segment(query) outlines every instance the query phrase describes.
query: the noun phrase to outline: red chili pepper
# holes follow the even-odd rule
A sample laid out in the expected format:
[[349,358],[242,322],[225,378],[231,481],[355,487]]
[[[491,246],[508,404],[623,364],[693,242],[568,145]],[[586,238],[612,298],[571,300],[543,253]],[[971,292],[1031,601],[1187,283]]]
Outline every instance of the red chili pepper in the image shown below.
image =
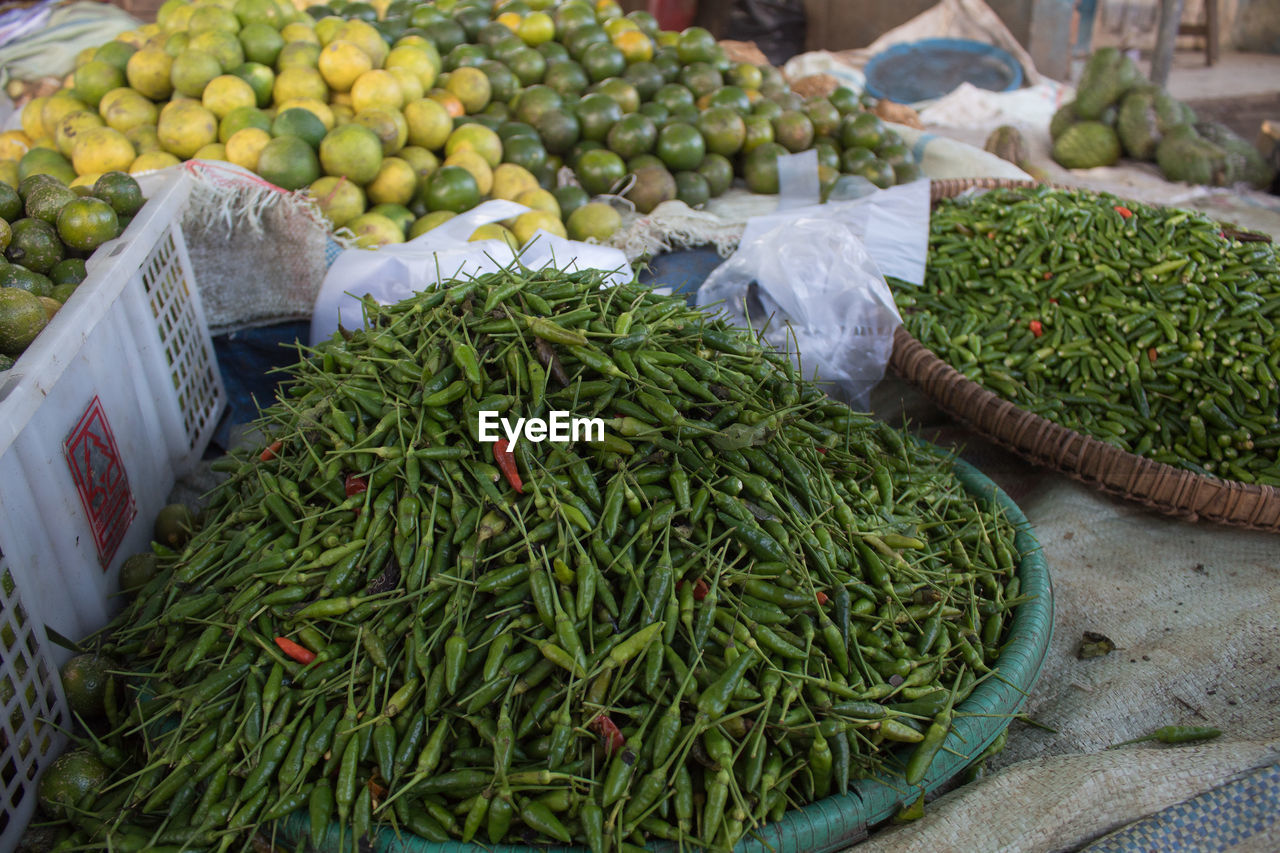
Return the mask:
[[270,444],[267,448],[263,450],[259,457],[261,462],[268,462],[275,458],[283,446],[282,440],[276,440]]
[[299,663],[307,665],[315,660],[316,654],[286,637],[276,637],[275,642],[280,649],[292,659]]
[[[1045,272],[1042,277],[1045,281],[1051,280],[1053,277],[1052,273],[1048,272]],[[1050,300],[1053,301],[1057,300]]]
[[1032,319],[1029,325],[1031,331],[1036,338],[1043,336],[1043,329],[1041,321]]
[[700,578],[695,581],[693,588],[693,596],[696,601],[703,601],[709,593],[709,586],[704,579]]
[[612,755],[621,750],[625,744],[625,738],[609,716],[601,714],[592,720],[590,727],[604,739],[606,754]]
[[1150,347],[1147,352],[1148,358],[1150,362],[1155,363],[1158,357],[1158,350],[1154,347]]
[[344,484],[344,491],[346,496],[349,497],[366,492],[368,487],[366,481],[361,477],[355,474],[348,474],[345,479]]
[[820,590],[816,592],[816,597],[817,601],[820,606],[825,605],[829,600],[828,596],[824,592]]
[[1048,301],[1053,304],[1059,304],[1058,298],[1054,298],[1050,297]]
[[1132,211],[1126,207],[1119,205],[1113,207],[1123,218],[1127,219],[1133,216]]
[[494,444],[493,454],[499,468],[511,486],[518,493],[523,493],[523,486],[513,453],[509,449],[509,442],[505,439],[498,439]]
[[817,449],[818,452],[825,455],[828,452],[828,448],[819,446]]

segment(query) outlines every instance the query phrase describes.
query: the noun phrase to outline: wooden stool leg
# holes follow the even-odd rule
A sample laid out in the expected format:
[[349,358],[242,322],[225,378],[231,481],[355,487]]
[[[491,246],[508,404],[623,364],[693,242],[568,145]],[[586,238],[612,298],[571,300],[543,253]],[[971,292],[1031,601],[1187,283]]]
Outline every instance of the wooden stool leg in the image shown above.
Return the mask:
[[1213,66],[1218,61],[1219,51],[1219,31],[1218,0],[1205,0],[1206,23],[1205,28],[1206,50],[1206,62],[1208,66]]

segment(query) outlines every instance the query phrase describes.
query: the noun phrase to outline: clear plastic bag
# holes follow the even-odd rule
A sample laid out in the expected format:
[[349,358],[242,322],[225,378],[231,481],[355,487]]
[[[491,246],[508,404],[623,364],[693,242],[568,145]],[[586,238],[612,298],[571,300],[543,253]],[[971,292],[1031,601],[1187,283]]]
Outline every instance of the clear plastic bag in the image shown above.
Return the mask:
[[625,255],[618,249],[559,238],[542,230],[517,254],[502,240],[467,241],[479,225],[510,219],[530,209],[510,201],[492,200],[454,218],[408,242],[384,246],[376,250],[349,249],[341,253],[329,269],[316,300],[310,332],[312,346],[336,332],[340,322],[351,329],[364,323],[360,297],[368,295],[381,304],[392,304],[445,281],[482,275],[517,264],[536,270],[548,266],[560,269],[600,269],[612,274],[605,280],[613,285],[631,280],[632,274]]
[[871,390],[883,376],[892,350],[894,329],[902,322],[883,276],[851,226],[837,219],[802,214],[745,238],[734,255],[711,274],[698,292],[697,304],[704,307],[719,303],[731,323],[765,329],[765,339],[776,347],[790,349],[808,377],[816,377],[832,395],[866,409]]

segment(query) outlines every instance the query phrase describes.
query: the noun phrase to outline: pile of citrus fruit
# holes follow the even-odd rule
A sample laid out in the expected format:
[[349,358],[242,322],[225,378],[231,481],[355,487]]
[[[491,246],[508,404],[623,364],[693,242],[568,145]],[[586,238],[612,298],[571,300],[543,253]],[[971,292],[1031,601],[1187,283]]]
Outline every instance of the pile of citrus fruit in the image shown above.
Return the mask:
[[828,191],[842,174],[859,174],[882,188],[919,177],[911,151],[848,89],[806,100],[791,92],[776,67],[732,62],[707,30],[663,31],[645,11],[624,15],[615,0],[382,0],[376,3],[335,1],[299,9],[286,0],[166,0],[155,22],[81,55],[63,90],[25,104],[22,130],[0,136],[0,178],[16,181],[37,173],[53,174],[74,186],[109,170],[145,171],[193,158],[229,160],[288,190],[308,190],[336,227],[349,227],[366,246],[397,242],[419,234],[491,197],[526,204],[533,211],[475,234],[523,245],[539,228],[578,239],[607,239],[621,222],[615,207],[591,197],[622,194],[642,213],[671,198],[698,207],[740,178],[752,193],[778,192],[777,156],[816,148],[822,186]]
[[101,175],[91,184],[80,183],[74,190],[48,173],[31,173],[14,186],[0,181],[0,371],[7,370],[38,334],[86,276],[85,261],[101,243],[119,236],[145,202],[140,188],[133,176],[114,170]]

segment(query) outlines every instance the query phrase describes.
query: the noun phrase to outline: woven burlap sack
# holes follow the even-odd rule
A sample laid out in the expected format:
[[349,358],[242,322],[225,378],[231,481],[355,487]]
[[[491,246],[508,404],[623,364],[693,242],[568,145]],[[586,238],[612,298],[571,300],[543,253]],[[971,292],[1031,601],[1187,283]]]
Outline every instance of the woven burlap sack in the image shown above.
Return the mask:
[[290,193],[228,163],[193,161],[183,164],[193,182],[189,204],[181,226],[199,287],[206,317],[214,334],[276,323],[309,318],[328,267],[327,253],[333,242],[330,225],[304,193]]

